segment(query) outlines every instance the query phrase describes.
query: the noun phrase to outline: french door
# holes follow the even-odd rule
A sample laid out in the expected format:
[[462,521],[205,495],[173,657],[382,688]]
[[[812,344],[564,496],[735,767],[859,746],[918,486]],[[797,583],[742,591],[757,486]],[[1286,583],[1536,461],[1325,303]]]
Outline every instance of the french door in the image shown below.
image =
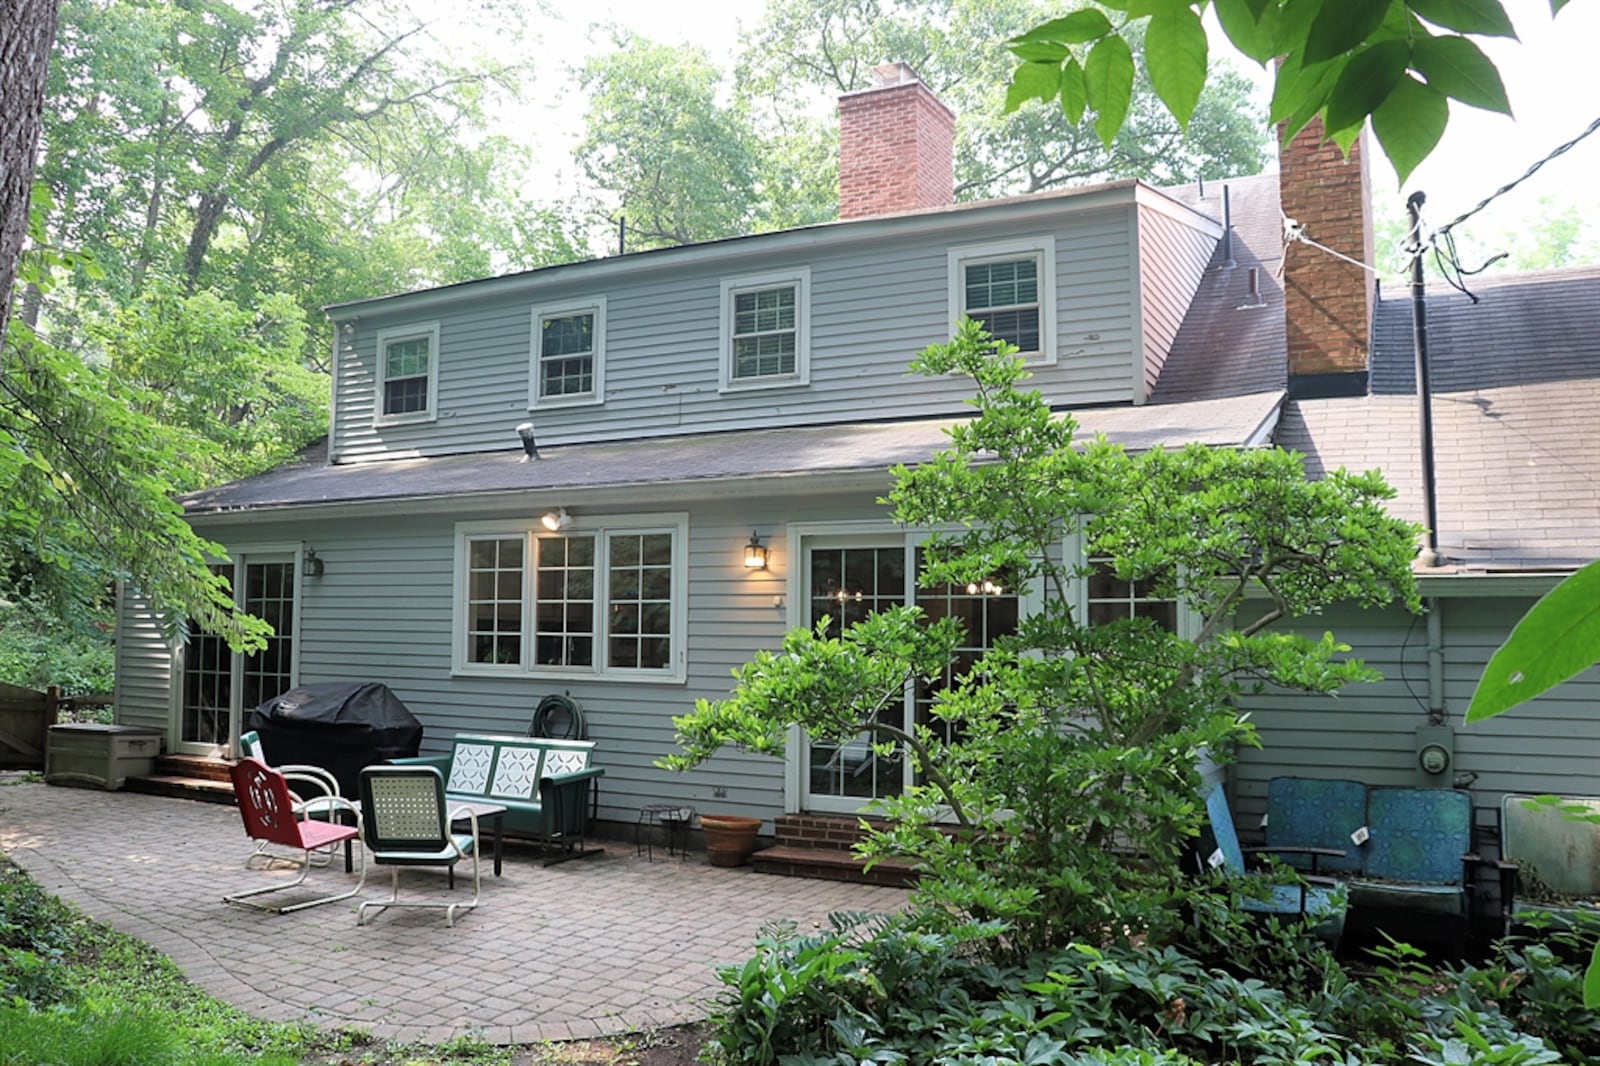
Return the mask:
[[[817,534],[800,537],[804,614],[799,623],[813,627],[827,615],[830,636],[880,610],[912,603],[921,607],[930,620],[953,616],[962,622],[967,637],[938,685],[909,685],[893,712],[895,725],[904,728],[935,721],[929,712],[935,691],[958,681],[999,637],[1015,632],[1023,598],[1000,577],[969,586],[919,586],[917,579],[921,560],[916,537],[903,534]],[[805,810],[856,812],[875,799],[900,794],[914,779],[912,768],[899,747],[885,753],[874,750],[874,737],[865,733],[843,743],[818,741],[799,744],[801,803]]]
[[233,563],[214,565],[213,570],[229,579],[240,608],[273,626],[264,649],[247,655],[232,652],[222,637],[194,628],[183,654],[181,695],[177,715],[177,751],[202,754],[228,754],[247,711],[293,687],[297,674],[295,636],[298,620],[299,554],[297,550],[238,553]]

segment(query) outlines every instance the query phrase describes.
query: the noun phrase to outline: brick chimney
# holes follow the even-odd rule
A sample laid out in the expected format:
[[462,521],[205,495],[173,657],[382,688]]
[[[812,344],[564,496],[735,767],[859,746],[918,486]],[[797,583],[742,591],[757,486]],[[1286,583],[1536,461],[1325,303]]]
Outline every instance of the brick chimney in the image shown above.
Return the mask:
[[889,63],[873,68],[878,85],[844,94],[839,101],[840,133],[840,219],[845,220],[943,206],[953,202],[953,149],[955,116],[905,63]]
[[[1300,241],[1286,247],[1283,272],[1290,395],[1296,398],[1365,395],[1368,390],[1368,355],[1375,296],[1374,274]],[[1352,147],[1347,159],[1332,142],[1322,142],[1323,126],[1316,118],[1286,144],[1280,144],[1280,203],[1284,215],[1298,223],[1306,237],[1363,263],[1373,263],[1374,246],[1365,132]]]

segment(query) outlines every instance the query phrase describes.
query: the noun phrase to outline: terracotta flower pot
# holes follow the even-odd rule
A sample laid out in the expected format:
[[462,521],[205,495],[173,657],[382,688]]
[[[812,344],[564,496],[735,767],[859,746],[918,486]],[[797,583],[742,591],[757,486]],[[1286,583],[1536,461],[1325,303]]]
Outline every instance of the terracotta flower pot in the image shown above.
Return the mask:
[[722,867],[736,867],[745,865],[754,849],[757,835],[762,823],[760,818],[735,815],[701,815],[700,824],[705,836],[709,861],[712,865]]

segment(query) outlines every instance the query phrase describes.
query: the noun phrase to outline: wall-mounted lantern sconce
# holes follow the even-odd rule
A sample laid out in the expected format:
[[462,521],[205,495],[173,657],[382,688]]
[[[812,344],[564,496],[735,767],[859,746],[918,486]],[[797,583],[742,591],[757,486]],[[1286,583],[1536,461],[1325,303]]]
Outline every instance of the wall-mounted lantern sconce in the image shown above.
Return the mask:
[[516,431],[520,437],[525,454],[522,460],[524,462],[540,459],[535,438],[535,425],[530,421],[521,423],[516,427]]
[[309,546],[304,550],[303,567],[304,572],[307,576],[321,578],[325,572],[325,561],[319,557],[313,548]]
[[564,507],[560,507],[556,510],[545,514],[541,518],[541,523],[546,530],[556,532],[569,528],[572,523],[571,516]]
[[752,570],[765,570],[768,565],[768,548],[762,545],[757,534],[753,530],[749,543],[745,546],[743,559],[745,568]]

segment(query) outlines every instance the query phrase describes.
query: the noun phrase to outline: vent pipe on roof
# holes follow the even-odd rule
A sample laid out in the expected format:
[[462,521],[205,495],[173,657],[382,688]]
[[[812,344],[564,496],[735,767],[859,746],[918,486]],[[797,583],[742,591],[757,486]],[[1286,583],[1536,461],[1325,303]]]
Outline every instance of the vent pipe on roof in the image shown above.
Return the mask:
[[1406,204],[1409,226],[1406,250],[1411,257],[1410,284],[1413,312],[1413,331],[1416,386],[1419,403],[1419,422],[1422,490],[1424,507],[1425,543],[1420,559],[1424,566],[1437,567],[1442,561],[1438,548],[1438,526],[1434,445],[1428,359],[1426,310],[1423,260],[1424,242],[1421,230],[1421,209],[1425,201],[1425,194],[1418,190],[1409,197]]
[[1237,309],[1241,310],[1256,309],[1265,305],[1260,291],[1259,280],[1259,269],[1251,266],[1248,270],[1248,287],[1246,299]]
[[1231,202],[1230,187],[1224,183],[1222,192],[1223,200],[1223,223],[1224,227],[1223,242],[1223,260],[1222,269],[1231,270],[1237,267],[1233,249],[1233,233],[1231,221]]

